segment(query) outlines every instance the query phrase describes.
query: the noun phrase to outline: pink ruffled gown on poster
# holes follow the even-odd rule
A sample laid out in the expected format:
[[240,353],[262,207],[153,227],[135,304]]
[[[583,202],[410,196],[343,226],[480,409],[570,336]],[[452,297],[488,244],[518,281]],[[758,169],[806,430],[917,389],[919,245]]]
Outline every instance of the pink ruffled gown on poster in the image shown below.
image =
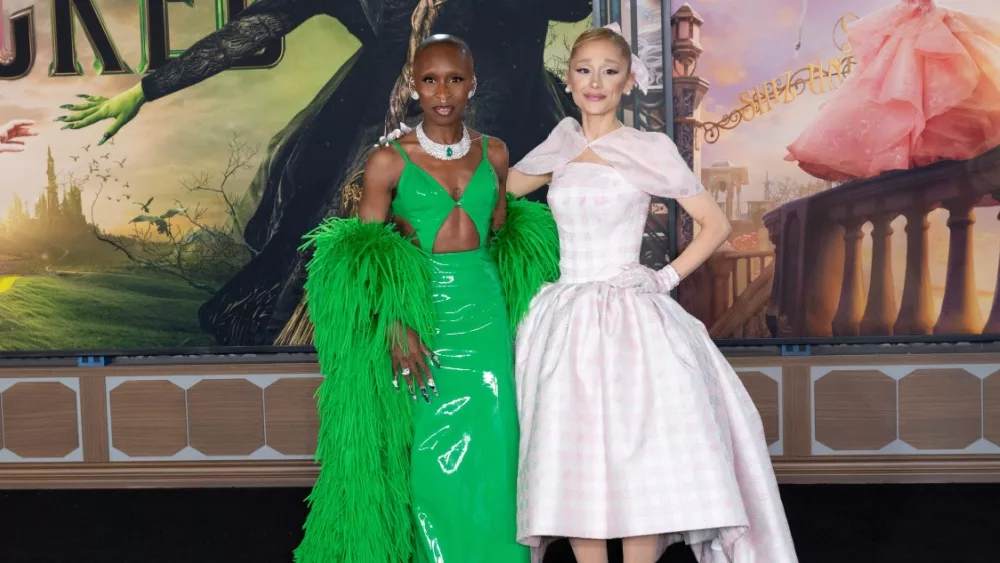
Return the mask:
[[967,160],[1000,145],[1000,22],[937,7],[932,0],[902,0],[899,4],[879,10],[848,25],[847,34],[857,66],[796,141],[789,145],[786,160],[796,161],[803,170],[818,178],[834,181],[871,177],[886,171],[923,166],[942,160]]
[[[588,144],[577,122],[569,117],[514,168],[529,175],[553,174],[548,195],[560,235],[561,279],[541,289],[519,327],[516,342],[516,380],[521,437],[519,467],[518,540],[533,547],[533,560],[540,562],[548,542],[561,537],[606,538],[660,534],[662,550],[677,540],[690,544],[701,563],[793,563],[797,561],[770,460],[759,415],[741,381],[710,338],[704,325],[684,310],[670,295],[615,288],[606,283],[626,266],[637,263],[651,195],[682,198],[703,190],[667,136],[623,127]],[[588,147],[608,164],[573,162]]]

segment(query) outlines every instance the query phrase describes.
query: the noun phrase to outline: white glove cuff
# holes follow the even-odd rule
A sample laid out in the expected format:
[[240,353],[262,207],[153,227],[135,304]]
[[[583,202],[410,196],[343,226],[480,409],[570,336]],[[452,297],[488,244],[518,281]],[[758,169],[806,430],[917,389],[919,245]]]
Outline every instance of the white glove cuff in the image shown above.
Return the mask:
[[662,279],[666,287],[666,291],[670,291],[677,287],[681,281],[679,275],[672,265],[668,264],[658,272],[659,277]]

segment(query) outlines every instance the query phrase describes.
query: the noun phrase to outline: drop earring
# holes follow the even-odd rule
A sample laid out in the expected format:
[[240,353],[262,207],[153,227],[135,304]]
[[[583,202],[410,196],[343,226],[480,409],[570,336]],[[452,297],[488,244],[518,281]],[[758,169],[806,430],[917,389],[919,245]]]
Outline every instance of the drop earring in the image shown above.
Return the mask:
[[469,93],[468,94],[468,98],[470,99],[475,95],[477,87],[477,80],[475,76],[474,75],[473,82],[473,86]]
[[415,86],[413,81],[411,78],[409,81],[409,87],[411,91],[410,94],[411,99],[415,100],[419,100],[419,93],[415,90]]

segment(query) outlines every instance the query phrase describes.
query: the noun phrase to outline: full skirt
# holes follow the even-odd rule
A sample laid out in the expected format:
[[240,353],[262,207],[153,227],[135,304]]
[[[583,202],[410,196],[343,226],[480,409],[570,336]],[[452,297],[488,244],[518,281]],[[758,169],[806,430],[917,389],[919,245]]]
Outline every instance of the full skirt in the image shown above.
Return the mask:
[[614,288],[600,281],[577,284],[558,283],[547,286],[536,297],[518,331],[516,346],[516,383],[521,434],[518,485],[518,540],[532,547],[534,561],[541,561],[548,542],[565,537],[606,539],[659,534],[661,553],[671,543],[683,541],[690,545],[701,563],[793,563],[797,561],[770,461],[759,414],[739,378],[711,340],[703,324],[683,310],[670,296]]

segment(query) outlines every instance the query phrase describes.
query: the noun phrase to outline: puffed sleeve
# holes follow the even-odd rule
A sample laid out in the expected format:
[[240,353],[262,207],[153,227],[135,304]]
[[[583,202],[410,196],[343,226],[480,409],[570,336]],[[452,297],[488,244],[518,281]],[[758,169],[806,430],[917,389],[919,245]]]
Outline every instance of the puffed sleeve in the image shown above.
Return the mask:
[[680,154],[674,142],[666,134],[644,131],[641,135],[645,138],[650,150],[638,154],[644,154],[645,158],[637,159],[639,167],[649,167],[649,171],[641,176],[647,180],[639,187],[651,195],[661,197],[673,199],[682,199],[696,195],[704,190],[704,187]]
[[542,143],[532,150],[511,168],[527,175],[545,175],[553,172],[571,161],[587,148],[587,142],[579,131],[579,124],[571,116],[562,120]]

